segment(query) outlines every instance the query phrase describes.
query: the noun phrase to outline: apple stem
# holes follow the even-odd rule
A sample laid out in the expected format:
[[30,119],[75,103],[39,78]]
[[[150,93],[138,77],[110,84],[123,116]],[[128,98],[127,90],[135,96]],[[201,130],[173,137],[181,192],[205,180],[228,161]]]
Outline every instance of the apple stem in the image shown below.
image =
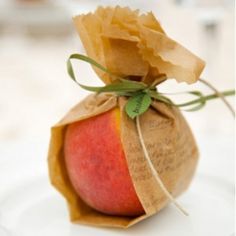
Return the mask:
[[186,216],[188,216],[189,215],[185,209],[180,205],[170,193],[164,184],[160,177],[160,176],[154,167],[147,150],[141,130],[139,116],[137,116],[136,119],[136,123],[139,139],[143,150],[144,156],[149,166],[152,173],[160,187],[169,200]]

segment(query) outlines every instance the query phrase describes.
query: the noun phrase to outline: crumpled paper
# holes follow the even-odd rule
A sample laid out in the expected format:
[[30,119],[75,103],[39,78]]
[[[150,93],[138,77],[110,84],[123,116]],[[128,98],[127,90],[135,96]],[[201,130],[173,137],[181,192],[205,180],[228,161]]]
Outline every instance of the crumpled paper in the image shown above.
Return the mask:
[[[127,7],[123,8],[118,6],[114,8],[108,7],[100,7],[93,13],[74,17],[74,22],[88,56],[95,60],[115,74],[121,76],[151,84],[162,75],[168,78],[173,78],[180,82],[185,82],[189,84],[193,83],[197,81],[205,65],[203,61],[178,43],[167,36],[158,21],[151,12],[140,15],[138,10],[132,11]],[[96,68],[94,68],[98,76],[107,84],[112,82],[114,78]]]

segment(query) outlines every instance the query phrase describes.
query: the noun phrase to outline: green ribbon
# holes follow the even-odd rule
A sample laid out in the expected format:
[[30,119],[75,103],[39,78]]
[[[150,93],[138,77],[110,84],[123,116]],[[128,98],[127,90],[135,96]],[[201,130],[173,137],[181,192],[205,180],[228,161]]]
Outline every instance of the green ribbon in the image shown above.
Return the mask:
[[[206,102],[213,99],[219,98],[219,94],[215,93],[208,95],[204,95],[199,91],[193,91],[183,92],[186,94],[190,94],[197,97],[196,99],[183,103],[177,104],[173,102],[170,98],[166,97],[163,93],[159,93],[155,85],[148,85],[144,83],[130,80],[115,75],[106,68],[101,65],[94,60],[84,55],[78,54],[72,54],[67,61],[67,69],[68,73],[73,81],[74,81],[82,88],[89,91],[98,93],[107,92],[113,92],[120,96],[125,96],[129,97],[128,101],[125,107],[125,110],[129,117],[133,119],[138,116],[144,113],[149,107],[151,105],[152,99],[154,99],[169,105],[181,108],[187,108],[185,111],[196,111],[200,109],[205,106]],[[114,78],[114,82],[110,84],[104,86],[98,87],[89,86],[81,84],[77,81],[73,69],[71,61],[72,59],[84,61],[96,67],[102,71],[108,74],[113,78]],[[235,95],[235,90],[228,90],[220,93],[221,95],[226,96],[230,96]]]

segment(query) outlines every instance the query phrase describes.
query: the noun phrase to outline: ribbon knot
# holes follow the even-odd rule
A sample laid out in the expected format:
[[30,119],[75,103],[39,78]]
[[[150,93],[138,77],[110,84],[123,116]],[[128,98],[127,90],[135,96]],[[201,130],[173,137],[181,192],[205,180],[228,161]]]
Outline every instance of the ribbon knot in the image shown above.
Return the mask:
[[[222,92],[220,92],[207,82],[205,80],[199,79],[199,81],[203,83],[212,89],[215,93],[208,95],[203,95],[201,91],[190,91],[179,93],[168,94],[169,95],[184,94],[188,94],[192,95],[197,98],[183,103],[177,104],[173,102],[170,98],[166,96],[167,94],[158,91],[156,86],[167,79],[167,77],[163,75],[157,77],[151,85],[148,85],[142,82],[133,81],[128,78],[130,77],[122,77],[115,75],[110,71],[91,58],[81,54],[72,54],[67,61],[67,69],[68,73],[73,80],[81,87],[86,90],[93,92],[99,93],[106,92],[110,92],[114,93],[118,96],[123,96],[130,97],[126,105],[125,109],[128,116],[133,119],[138,116],[144,113],[149,107],[151,105],[152,99],[154,99],[169,105],[181,108],[188,108],[184,111],[196,111],[204,107],[207,101],[212,99],[219,98],[225,103],[235,117],[235,112],[228,102],[223,98],[226,96],[230,96],[235,95],[235,90],[229,90]],[[115,79],[113,83],[106,85],[102,87],[96,87],[84,85],[79,83],[76,79],[72,66],[71,59],[81,60],[86,62],[108,74]]]

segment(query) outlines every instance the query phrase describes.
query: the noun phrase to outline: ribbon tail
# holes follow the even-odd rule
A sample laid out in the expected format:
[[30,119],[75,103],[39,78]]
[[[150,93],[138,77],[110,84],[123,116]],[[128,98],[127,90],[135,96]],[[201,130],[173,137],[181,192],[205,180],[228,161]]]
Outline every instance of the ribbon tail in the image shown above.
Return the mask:
[[207,86],[215,92],[218,97],[223,101],[228,108],[235,119],[235,112],[233,108],[225,98],[225,96],[213,86],[208,82],[206,80],[200,79],[199,80],[199,81]]

